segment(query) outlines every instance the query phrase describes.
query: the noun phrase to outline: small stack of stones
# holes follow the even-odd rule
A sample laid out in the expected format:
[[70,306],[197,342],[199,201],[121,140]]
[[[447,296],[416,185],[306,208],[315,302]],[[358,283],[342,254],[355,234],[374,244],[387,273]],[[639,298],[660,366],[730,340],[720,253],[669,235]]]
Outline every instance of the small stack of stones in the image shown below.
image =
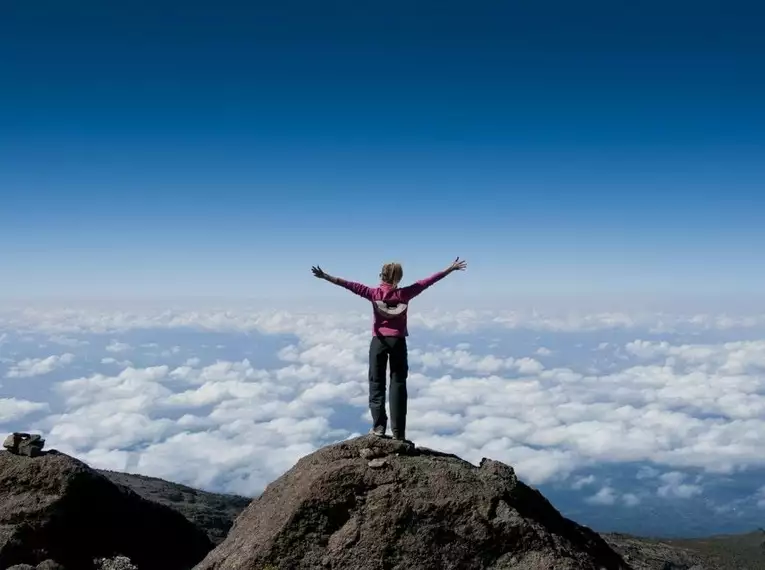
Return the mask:
[[3,447],[10,452],[18,455],[22,455],[32,457],[36,457],[42,455],[45,442],[41,435],[24,433],[18,432],[14,432],[4,440]]

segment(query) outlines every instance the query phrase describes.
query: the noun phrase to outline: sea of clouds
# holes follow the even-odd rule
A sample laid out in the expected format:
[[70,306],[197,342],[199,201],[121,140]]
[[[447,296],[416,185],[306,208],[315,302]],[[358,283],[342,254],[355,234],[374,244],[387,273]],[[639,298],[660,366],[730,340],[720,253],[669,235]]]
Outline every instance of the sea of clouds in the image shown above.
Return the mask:
[[[468,310],[451,312],[428,309],[411,314],[408,437],[420,445],[455,453],[472,462],[488,456],[511,464],[523,480],[539,488],[565,515],[598,529],[653,534],[691,535],[752,530],[765,515],[765,315],[563,312]],[[301,457],[323,445],[368,431],[367,358],[371,330],[369,311],[281,310],[254,307],[178,309],[63,306],[0,309],[0,430],[42,432],[49,447],[77,456],[95,467],[148,474],[206,489],[254,496]]]

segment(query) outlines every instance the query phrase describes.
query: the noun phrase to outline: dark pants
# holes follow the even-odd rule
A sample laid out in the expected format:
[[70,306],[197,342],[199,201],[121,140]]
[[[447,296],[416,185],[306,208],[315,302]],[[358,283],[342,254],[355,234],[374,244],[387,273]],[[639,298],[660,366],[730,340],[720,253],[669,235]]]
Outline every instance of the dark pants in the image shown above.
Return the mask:
[[394,437],[405,437],[407,405],[407,389],[406,382],[408,374],[408,359],[406,337],[390,337],[374,336],[371,341],[369,356],[369,405],[374,427],[387,427],[387,416],[385,408],[386,382],[386,365],[390,360],[390,401],[391,427]]

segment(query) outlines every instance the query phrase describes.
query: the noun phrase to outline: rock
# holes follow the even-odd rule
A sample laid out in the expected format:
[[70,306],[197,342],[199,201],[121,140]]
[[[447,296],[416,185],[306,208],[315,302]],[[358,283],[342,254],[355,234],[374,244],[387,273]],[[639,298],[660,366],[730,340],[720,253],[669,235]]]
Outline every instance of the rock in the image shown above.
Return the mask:
[[[226,539],[199,564],[195,570],[235,570],[271,568],[282,570],[350,569],[379,570],[624,570],[630,567],[598,534],[563,517],[540,493],[518,480],[512,468],[499,462],[484,459],[479,468],[455,456],[372,436],[364,436],[322,448],[298,461],[296,465],[273,483],[239,515]],[[367,447],[384,458],[386,469],[369,469],[369,459],[361,451]]]
[[144,499],[125,487],[117,485],[82,462],[62,453],[47,453],[33,459],[8,452],[0,452],[0,568],[7,568],[17,564],[39,564],[47,559],[55,560],[69,570],[91,570],[95,559],[121,554],[127,556],[142,570],[186,570],[202,559],[213,546],[206,534],[172,509]]
[[490,474],[504,481],[509,485],[513,487],[519,482],[513,468],[498,461],[485,458],[483,458],[478,466],[486,476]]
[[634,570],[751,570],[765,568],[765,560],[762,555],[761,542],[765,533],[759,532],[741,534],[709,536],[695,539],[661,538],[639,537],[621,533],[606,533],[602,535],[612,548],[628,559]]
[[375,458],[378,457],[377,453],[375,450],[368,448],[362,448],[359,452],[360,457],[364,459],[370,460]]
[[3,446],[6,450],[16,453],[18,450],[18,441],[20,434],[14,433],[7,436],[4,441]]
[[15,432],[6,437],[3,447],[12,453],[32,457],[36,457],[42,454],[45,441],[40,434],[31,434],[19,432]]
[[53,560],[49,559],[37,565],[36,570],[65,570],[65,567]]
[[36,570],[36,567],[28,564],[18,564],[8,568],[7,570]]
[[110,559],[102,559],[98,561],[97,570],[139,570],[136,566],[132,564],[129,558],[122,556],[117,556]]
[[387,459],[382,457],[380,458],[375,458],[368,462],[368,465],[370,468],[377,469],[384,467],[387,463]]

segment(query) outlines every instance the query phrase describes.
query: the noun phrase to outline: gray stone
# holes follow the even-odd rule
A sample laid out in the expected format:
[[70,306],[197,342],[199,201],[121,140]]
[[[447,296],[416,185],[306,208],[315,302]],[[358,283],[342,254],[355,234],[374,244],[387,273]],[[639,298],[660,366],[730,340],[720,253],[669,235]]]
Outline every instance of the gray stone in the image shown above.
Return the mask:
[[[226,539],[199,564],[194,570],[250,569],[309,570],[324,568],[343,570],[626,570],[630,567],[597,533],[562,516],[539,492],[517,480],[512,468],[499,462],[485,462],[480,468],[455,456],[372,436],[362,436],[322,448],[300,459],[290,470],[273,482],[242,513]],[[368,461],[358,461],[366,447],[383,455]],[[386,469],[370,469],[372,462],[385,465]]]
[[360,457],[364,459],[369,460],[373,459],[378,456],[377,455],[373,449],[369,448],[362,448],[359,452]]
[[53,560],[49,559],[44,561],[37,565],[36,570],[65,570],[65,567]]
[[387,465],[388,463],[387,458],[376,458],[368,462],[368,466],[373,469],[378,469],[383,467]]
[[12,453],[32,457],[36,457],[43,454],[42,450],[46,441],[38,434],[31,434],[20,432],[15,432],[6,437],[3,447]]
[[106,558],[96,561],[97,567],[98,570],[138,570],[137,566],[133,565],[129,558],[124,556],[117,556],[112,558],[106,559]]

